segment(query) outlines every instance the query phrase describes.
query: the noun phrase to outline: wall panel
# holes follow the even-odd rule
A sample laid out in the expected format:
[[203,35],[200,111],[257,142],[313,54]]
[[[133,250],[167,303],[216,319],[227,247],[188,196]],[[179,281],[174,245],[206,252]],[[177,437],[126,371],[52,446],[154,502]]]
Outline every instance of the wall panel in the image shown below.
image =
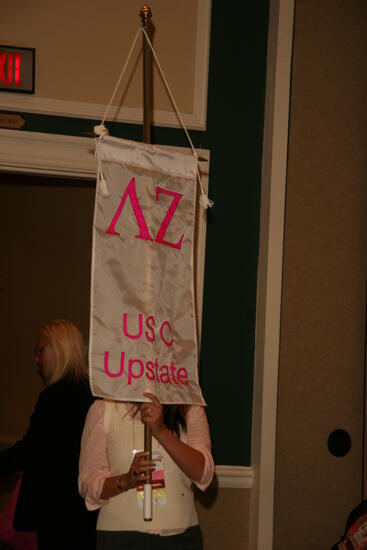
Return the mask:
[[[363,2],[348,3],[331,1],[300,0],[296,3],[286,207],[277,438],[275,514],[275,550],[329,548],[343,531],[348,512],[361,500],[362,480],[362,443],[363,429],[365,309],[367,264],[367,236],[366,223],[367,201],[367,101],[367,74],[365,62],[367,47],[367,5]],[[329,452],[327,445],[329,433],[338,428],[346,430],[352,438],[352,448],[345,457],[336,457]]]

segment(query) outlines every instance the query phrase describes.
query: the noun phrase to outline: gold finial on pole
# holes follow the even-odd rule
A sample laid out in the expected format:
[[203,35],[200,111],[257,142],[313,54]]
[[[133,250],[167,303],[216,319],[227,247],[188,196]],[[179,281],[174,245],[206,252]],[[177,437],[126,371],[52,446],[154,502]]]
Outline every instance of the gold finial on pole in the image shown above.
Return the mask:
[[140,16],[142,21],[142,25],[145,27],[150,20],[152,16],[152,13],[149,6],[146,4],[145,3],[141,9],[140,14]]

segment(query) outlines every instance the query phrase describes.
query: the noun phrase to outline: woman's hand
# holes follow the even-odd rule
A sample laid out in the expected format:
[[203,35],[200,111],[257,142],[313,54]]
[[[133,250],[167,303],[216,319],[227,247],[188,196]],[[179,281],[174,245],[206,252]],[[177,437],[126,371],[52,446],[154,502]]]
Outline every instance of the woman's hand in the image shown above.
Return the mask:
[[150,425],[151,429],[153,435],[158,439],[160,433],[166,429],[163,418],[163,408],[160,402],[156,396],[147,392],[142,394],[152,400],[147,403],[143,403],[141,406],[141,415],[142,421]]
[[152,433],[159,443],[168,453],[179,468],[190,478],[194,481],[200,482],[203,475],[205,464],[205,457],[201,452],[194,448],[183,442],[165,426],[163,418],[163,408],[156,396],[150,393],[146,392],[142,394],[152,401],[141,404],[141,414],[142,420],[151,426]]
[[108,500],[110,498],[134,488],[139,484],[144,482],[146,480],[147,472],[155,470],[155,463],[147,458],[150,453],[142,451],[136,453],[130,467],[129,471],[118,476],[109,477],[105,479],[102,491],[100,497],[103,500]]
[[[125,476],[125,482],[129,489],[133,488],[137,485],[145,482],[147,476],[147,472],[151,472],[155,469],[155,465],[154,461],[149,460],[149,452],[141,451],[136,453],[132,462],[129,470],[127,474],[123,474],[121,477]],[[122,487],[124,485],[121,483]]]

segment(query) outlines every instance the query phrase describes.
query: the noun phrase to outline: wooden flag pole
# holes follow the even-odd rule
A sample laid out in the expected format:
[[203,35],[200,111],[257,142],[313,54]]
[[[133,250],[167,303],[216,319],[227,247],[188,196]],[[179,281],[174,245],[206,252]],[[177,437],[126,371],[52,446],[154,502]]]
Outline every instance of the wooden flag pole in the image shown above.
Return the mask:
[[[150,131],[151,127],[152,105],[152,58],[150,48],[144,33],[142,33],[143,37],[143,143],[151,143]],[[149,470],[144,486],[144,521],[152,521],[152,476]],[[151,41],[151,36],[152,26],[150,22],[152,13],[148,5],[144,4],[140,12],[142,26]],[[150,425],[146,423],[144,425],[144,451],[149,452],[149,460],[152,460],[152,435]]]
[[[152,108],[152,99],[153,95],[152,84],[152,54],[144,32],[143,35],[143,143],[151,143],[151,137],[150,132],[151,128]],[[152,40],[152,26],[151,21],[152,13],[148,5],[144,4],[141,10],[140,15],[142,21],[142,25],[150,40]]]

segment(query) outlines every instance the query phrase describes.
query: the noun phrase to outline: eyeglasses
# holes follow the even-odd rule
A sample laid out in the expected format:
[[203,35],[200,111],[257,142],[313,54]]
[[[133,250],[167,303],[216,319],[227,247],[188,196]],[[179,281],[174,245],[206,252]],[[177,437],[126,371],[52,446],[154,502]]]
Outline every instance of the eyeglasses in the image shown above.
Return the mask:
[[34,349],[34,354],[41,354],[44,350],[44,346],[40,347],[36,346]]

